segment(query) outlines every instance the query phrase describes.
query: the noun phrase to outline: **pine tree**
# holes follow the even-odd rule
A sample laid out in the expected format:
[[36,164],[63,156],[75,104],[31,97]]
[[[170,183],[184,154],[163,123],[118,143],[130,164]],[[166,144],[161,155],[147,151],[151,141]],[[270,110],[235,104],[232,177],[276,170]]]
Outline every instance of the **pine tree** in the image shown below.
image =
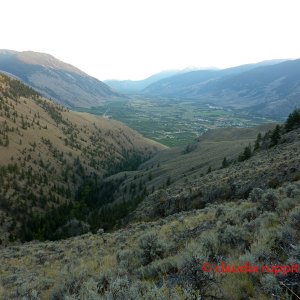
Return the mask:
[[222,168],[225,168],[229,166],[229,164],[226,157],[225,156],[222,162]]
[[271,147],[277,145],[279,140],[280,140],[281,135],[280,132],[280,127],[278,124],[274,129],[271,134]]
[[254,149],[254,151],[256,151],[260,148],[261,140],[262,142],[262,137],[261,133],[258,133],[257,138],[255,142]]
[[285,124],[285,129],[288,131],[290,131],[296,128],[300,127],[300,109],[295,109],[289,116]]
[[245,147],[243,153],[240,154],[238,158],[238,161],[244,161],[248,159],[252,156],[252,153],[251,146],[249,145]]
[[249,159],[252,155],[251,146],[250,145],[246,147],[245,146],[244,152],[244,156],[245,160]]
[[170,176],[168,176],[166,184],[168,187],[171,183],[171,179]]

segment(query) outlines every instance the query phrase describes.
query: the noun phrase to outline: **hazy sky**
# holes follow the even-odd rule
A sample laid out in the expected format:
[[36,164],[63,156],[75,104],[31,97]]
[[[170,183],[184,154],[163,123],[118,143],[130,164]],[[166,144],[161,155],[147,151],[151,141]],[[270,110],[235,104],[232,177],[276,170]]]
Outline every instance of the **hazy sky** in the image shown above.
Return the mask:
[[64,61],[74,65],[91,75],[101,79],[140,79],[165,69],[180,69],[190,66],[206,67],[210,66],[225,67],[277,58],[300,58],[300,41],[299,37],[300,23],[300,0],[294,0],[50,0],[0,0],[1,13],[0,18],[1,33],[0,40],[0,49],[29,50],[48,53]]

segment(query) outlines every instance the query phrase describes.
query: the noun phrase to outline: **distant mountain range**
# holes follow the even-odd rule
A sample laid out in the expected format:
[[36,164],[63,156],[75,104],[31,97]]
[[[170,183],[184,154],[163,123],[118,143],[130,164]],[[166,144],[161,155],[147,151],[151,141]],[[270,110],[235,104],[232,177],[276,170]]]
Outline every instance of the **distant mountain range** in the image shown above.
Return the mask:
[[28,84],[40,92],[44,95],[70,107],[85,107],[98,106],[105,100],[121,96],[105,84],[97,79],[90,76],[72,65],[65,63],[48,54],[40,53],[29,51],[20,52],[8,50],[0,50],[0,71],[17,78]]
[[172,77],[176,75],[188,73],[197,70],[219,70],[216,68],[210,68],[204,69],[196,67],[191,66],[181,70],[166,70],[153,75],[142,80],[104,80],[104,82],[112,88],[119,92],[124,93],[138,93],[149,86],[161,80],[163,80]]
[[263,116],[280,117],[284,117],[288,115],[293,108],[300,106],[300,59],[285,61],[279,60],[262,62],[257,64],[249,65],[243,65],[238,67],[221,70],[203,70],[180,74],[158,81],[145,88],[142,92],[149,95],[190,99],[200,102],[211,103],[243,110]]
[[159,73],[153,75],[145,79],[141,80],[107,80],[103,81],[112,88],[120,92],[125,93],[130,93],[139,92],[146,88],[148,86],[156,82],[165,78],[167,78],[177,74],[181,72],[178,70],[170,70],[168,71],[163,71]]
[[296,107],[300,107],[300,60],[272,60],[225,69],[202,69],[192,70],[188,69],[164,71],[153,75],[143,80],[134,81],[130,80],[121,81],[117,80],[108,80],[104,83],[88,75],[74,66],[63,62],[48,54],[39,53],[30,51],[20,52],[8,50],[0,50],[0,71],[23,81],[44,95],[72,108],[79,107],[87,108],[100,106],[108,100],[124,98],[124,94],[141,94],[150,97],[159,97],[185,99],[200,103],[209,103],[214,105],[239,109],[244,112],[265,117],[285,117]]
[[148,86],[143,90],[143,93],[164,96],[177,96],[181,94],[185,94],[185,90],[193,87],[200,84],[205,83],[210,80],[220,78],[229,75],[236,75],[256,68],[262,66],[271,65],[283,62],[283,60],[273,60],[269,61],[266,61],[254,64],[248,64],[230,68],[224,69],[209,69],[193,70],[189,72],[185,72],[168,77],[155,82]]

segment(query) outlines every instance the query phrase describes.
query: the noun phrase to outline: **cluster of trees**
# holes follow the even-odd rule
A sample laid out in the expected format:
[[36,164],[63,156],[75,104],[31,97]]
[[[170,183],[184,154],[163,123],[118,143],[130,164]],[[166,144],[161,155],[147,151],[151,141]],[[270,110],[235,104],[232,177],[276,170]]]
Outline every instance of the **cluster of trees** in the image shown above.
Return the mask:
[[[262,149],[267,149],[271,148],[275,146],[279,143],[281,138],[283,134],[295,129],[300,128],[300,109],[295,109],[289,116],[286,121],[284,125],[280,126],[281,125],[276,125],[274,129],[267,132],[263,137],[261,133],[258,133],[257,137],[253,146],[253,148],[251,144],[247,145],[239,155],[237,160],[240,162],[250,159],[256,152]],[[225,156],[223,160],[220,168],[225,168],[235,161],[229,161]],[[210,165],[207,170],[207,174],[213,171]],[[184,153],[188,153],[185,149]],[[188,146],[187,149],[191,149]]]
[[283,134],[295,129],[300,128],[300,109],[295,109],[288,117],[284,125],[277,125],[274,129],[267,132],[263,137],[260,132],[257,136],[256,140],[254,144],[253,151],[250,144],[244,148],[244,151],[238,156],[238,161],[243,161],[248,159],[257,151],[261,149],[266,149],[271,148],[275,146],[279,143],[281,138]]
[[290,131],[292,130],[300,127],[300,109],[295,109],[288,117],[287,122],[286,120],[285,127],[286,131]]
[[[114,192],[120,184],[122,179],[117,180],[99,184],[95,181],[89,180],[85,181],[78,190],[75,201],[50,209],[45,215],[36,215],[31,213],[24,221],[20,229],[19,235],[22,241],[29,241],[33,239],[44,240],[55,240],[68,237],[68,233],[61,229],[69,222],[73,220],[80,221],[85,224],[88,224],[91,231],[96,232],[100,227],[107,231],[121,224],[121,220],[137,207],[138,204],[143,200],[145,195],[139,194],[130,201],[124,201],[111,205],[114,200]],[[80,234],[81,232],[76,233]]]
[[107,176],[114,174],[115,174],[124,170],[129,171],[136,170],[138,166],[142,163],[147,160],[148,157],[145,156],[139,153],[135,153],[128,151],[124,150],[123,149],[122,154],[123,159],[121,161],[117,162],[111,161],[113,160],[107,161],[109,165],[106,165],[106,169],[108,170]]
[[[68,224],[75,224],[77,222],[82,222],[79,224],[87,224],[91,231],[96,232],[100,227],[108,231],[121,224],[121,220],[127,216],[129,212],[133,211],[144,198],[147,194],[146,190],[142,188],[132,191],[132,197],[127,201],[124,199],[120,202],[112,204],[115,200],[115,193],[127,176],[108,181],[102,181],[96,176],[90,177],[86,175],[76,194],[75,199],[67,204],[60,205],[51,209],[45,215],[35,214],[30,214],[28,218],[24,219],[22,226],[20,228],[19,236],[22,241],[29,241],[33,239],[44,240],[54,240],[68,237],[68,230],[61,230]],[[136,154],[131,156],[124,154],[129,159],[117,165],[110,171],[115,170],[121,171],[126,170],[132,170],[138,166],[144,159]],[[74,162],[77,166],[81,165],[78,159],[75,159]],[[68,194],[69,198],[71,194],[69,190]]]
[[25,85],[21,82],[15,79],[12,79],[5,75],[1,74],[1,79],[2,79],[4,83],[10,87],[8,94],[3,94],[7,97],[11,97],[10,98],[16,99],[22,96],[22,97],[26,97],[28,98],[33,97],[35,98],[41,96],[40,94],[30,87]]

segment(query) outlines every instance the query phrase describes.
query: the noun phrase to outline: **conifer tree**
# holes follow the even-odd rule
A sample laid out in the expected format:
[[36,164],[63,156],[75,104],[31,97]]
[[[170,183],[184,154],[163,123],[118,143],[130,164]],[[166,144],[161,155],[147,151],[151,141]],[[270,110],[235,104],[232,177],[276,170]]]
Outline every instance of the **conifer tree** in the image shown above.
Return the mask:
[[255,140],[254,151],[255,151],[259,149],[261,144],[262,138],[262,137],[261,133],[258,133],[256,141]]
[[222,162],[222,168],[224,168],[228,167],[229,164],[226,157],[225,156]]
[[300,109],[295,109],[289,116],[285,124],[285,129],[288,131],[290,131],[296,128],[300,127]]
[[277,145],[279,140],[280,140],[281,135],[280,132],[280,127],[278,124],[274,129],[271,134],[271,147]]

